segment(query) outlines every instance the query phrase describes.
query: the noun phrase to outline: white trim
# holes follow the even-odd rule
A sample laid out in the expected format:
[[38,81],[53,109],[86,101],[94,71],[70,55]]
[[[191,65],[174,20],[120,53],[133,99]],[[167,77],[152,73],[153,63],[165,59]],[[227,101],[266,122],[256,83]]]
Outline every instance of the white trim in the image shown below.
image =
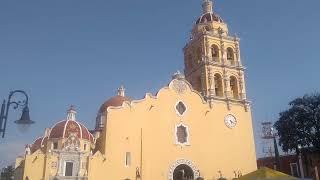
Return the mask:
[[77,124],[80,130],[80,138],[83,139],[82,130],[81,125],[76,121],[75,121]]
[[67,120],[63,120],[59,121],[53,125],[50,129],[50,131],[48,135],[48,140],[49,138],[51,139],[53,138],[50,138],[52,130],[53,130],[54,127],[56,127],[56,125],[62,122],[66,121]]
[[191,161],[186,159],[179,159],[177,160],[169,167],[168,180],[173,180],[173,175],[174,171],[178,166],[183,164],[189,166],[193,171],[194,177],[192,178],[197,179],[200,175],[198,168],[194,165],[195,164]]
[[[188,109],[186,105],[182,100],[179,100],[175,103],[174,107],[176,114],[181,117],[184,116]],[[185,110],[181,115],[179,112],[176,107],[177,107],[177,106],[180,102],[184,105],[185,109]]]
[[[190,145],[189,138],[190,134],[189,131],[189,127],[181,122],[182,123],[180,123],[176,125],[175,126],[175,133],[174,131],[175,135],[174,133],[175,137],[175,144],[178,145],[184,146],[188,146]],[[180,143],[178,140],[177,131],[178,127],[179,127],[182,126],[186,128],[186,134],[187,132],[186,141],[185,143]]]
[[66,120],[66,122],[64,126],[62,138],[66,137],[65,136],[65,133],[67,125],[69,122],[69,120]]

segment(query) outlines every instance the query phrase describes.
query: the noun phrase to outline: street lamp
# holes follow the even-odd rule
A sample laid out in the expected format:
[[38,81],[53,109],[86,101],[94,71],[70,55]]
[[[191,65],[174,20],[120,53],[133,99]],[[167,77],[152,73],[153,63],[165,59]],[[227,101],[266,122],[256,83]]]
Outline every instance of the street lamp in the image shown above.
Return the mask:
[[304,173],[302,161],[302,156],[301,158],[302,151],[301,153],[302,148],[301,145],[298,145],[298,158],[299,164],[300,174],[301,178],[304,178]]
[[[7,104],[5,100],[3,102],[1,107],[0,118],[0,136],[2,132],[2,138],[4,138],[6,130],[6,126],[8,118],[9,109],[12,104],[13,106],[13,108],[16,109],[19,107],[22,107],[22,114],[20,119],[13,122],[17,123],[15,124],[24,125],[29,125],[34,123],[35,122],[30,119],[28,104],[28,96],[25,91],[19,90],[14,90],[16,91],[11,91],[9,94]],[[12,97],[17,94],[21,94],[25,96],[25,100],[21,101],[16,101],[12,100]]]

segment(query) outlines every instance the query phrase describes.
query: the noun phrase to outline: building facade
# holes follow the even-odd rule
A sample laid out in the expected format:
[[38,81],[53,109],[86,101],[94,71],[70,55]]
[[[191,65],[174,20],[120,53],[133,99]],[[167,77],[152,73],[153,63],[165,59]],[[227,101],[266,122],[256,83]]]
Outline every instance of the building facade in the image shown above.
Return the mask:
[[118,88],[118,94],[105,102],[100,108],[97,115],[95,130],[90,132],[80,123],[76,121],[74,108],[69,109],[67,120],[59,122],[51,128],[46,130],[44,136],[38,139],[31,145],[26,148],[26,155],[17,159],[16,166],[20,173],[17,179],[43,180],[52,179],[126,180],[131,179],[158,180],[162,179],[175,180],[205,179],[209,180],[224,178],[231,179],[256,170],[256,158],[251,115],[251,109],[246,97],[244,74],[244,68],[241,64],[239,44],[239,38],[229,36],[227,25],[220,16],[213,12],[213,2],[206,0],[202,3],[203,13],[194,24],[190,40],[184,48],[185,74],[175,73],[170,83],[158,91],[156,95],[146,94],[144,98],[139,100],[134,100],[126,95],[123,87]]

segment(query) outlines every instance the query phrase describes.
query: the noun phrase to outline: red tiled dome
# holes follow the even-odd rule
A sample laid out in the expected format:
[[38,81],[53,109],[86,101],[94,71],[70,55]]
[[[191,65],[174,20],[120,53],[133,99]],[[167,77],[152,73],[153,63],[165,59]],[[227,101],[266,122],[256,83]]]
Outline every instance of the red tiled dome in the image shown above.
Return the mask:
[[91,142],[93,142],[93,136],[88,130],[85,126],[78,122],[74,120],[65,120],[59,122],[52,127],[49,135],[49,139],[55,139],[64,138],[68,138],[70,134],[74,133],[75,134],[76,134],[78,138],[87,140]]
[[48,137],[40,137],[36,139],[32,145],[30,149],[31,149],[31,153],[32,153],[38,150],[39,149],[40,149],[45,146],[48,138]]
[[108,107],[113,106],[122,106],[123,102],[127,101],[131,102],[133,100],[130,97],[118,95],[116,96],[115,96],[106,101],[101,106],[99,110],[99,113],[102,113],[106,111]]

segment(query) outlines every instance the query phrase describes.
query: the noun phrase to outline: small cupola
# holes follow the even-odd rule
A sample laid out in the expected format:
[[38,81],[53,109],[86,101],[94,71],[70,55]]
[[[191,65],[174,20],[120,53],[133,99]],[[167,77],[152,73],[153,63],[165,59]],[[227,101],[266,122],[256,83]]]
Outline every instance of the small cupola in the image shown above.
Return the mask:
[[125,89],[123,85],[121,85],[118,89],[118,96],[126,97],[125,96]]
[[214,12],[213,11],[213,2],[210,0],[204,0],[202,6],[202,8],[203,14],[210,13]]
[[75,121],[76,119],[76,115],[77,113],[74,106],[72,105],[71,105],[67,112],[67,120],[70,120]]

